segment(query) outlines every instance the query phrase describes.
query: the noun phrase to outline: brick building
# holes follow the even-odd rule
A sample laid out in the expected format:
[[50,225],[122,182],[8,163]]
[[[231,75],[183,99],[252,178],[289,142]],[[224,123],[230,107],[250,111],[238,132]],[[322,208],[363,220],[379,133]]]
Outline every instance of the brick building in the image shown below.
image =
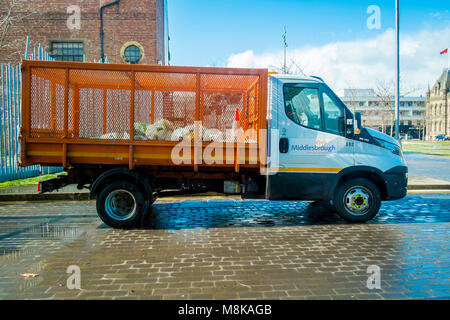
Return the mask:
[[85,60],[89,62],[98,61],[102,58],[101,31],[101,25],[103,19],[103,49],[104,55],[112,63],[168,64],[167,0],[27,0],[2,0],[0,4],[0,17],[7,15],[11,3],[16,3],[11,12],[13,19],[5,39],[4,46],[0,48],[0,63],[17,63],[24,55],[26,35],[30,36],[31,41],[30,45],[31,49],[40,43],[56,60],[81,61]]
[[443,134],[448,136],[450,133],[450,108],[449,104],[450,96],[450,69],[446,68],[441,75],[432,88],[429,89],[427,95],[427,139],[430,140],[434,139],[438,135]]

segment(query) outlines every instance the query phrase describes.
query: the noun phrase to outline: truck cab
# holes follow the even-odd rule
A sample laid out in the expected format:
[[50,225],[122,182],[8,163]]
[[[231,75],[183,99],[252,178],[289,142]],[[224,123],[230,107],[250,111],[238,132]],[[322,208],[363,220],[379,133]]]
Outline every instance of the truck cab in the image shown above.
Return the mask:
[[408,169],[399,142],[391,137],[374,130],[361,127],[360,115],[354,115],[332,90],[318,77],[303,77],[288,75],[272,75],[269,79],[268,126],[269,134],[268,153],[270,157],[266,188],[266,198],[270,200],[317,200],[332,206],[346,221],[363,222],[372,219],[378,212],[382,201],[400,199],[407,195],[407,175]]

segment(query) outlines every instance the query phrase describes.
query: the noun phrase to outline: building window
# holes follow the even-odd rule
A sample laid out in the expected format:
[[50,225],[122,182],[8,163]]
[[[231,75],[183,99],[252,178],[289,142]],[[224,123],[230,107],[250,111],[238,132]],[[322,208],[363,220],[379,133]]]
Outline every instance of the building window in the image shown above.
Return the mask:
[[136,64],[140,62],[141,62],[144,57],[144,50],[142,46],[138,43],[134,41],[129,42],[125,43],[121,50],[121,57],[124,62],[132,64]]
[[84,55],[84,44],[81,42],[57,41],[53,41],[55,42],[51,42],[51,55],[55,60],[60,61],[73,61],[82,62]]

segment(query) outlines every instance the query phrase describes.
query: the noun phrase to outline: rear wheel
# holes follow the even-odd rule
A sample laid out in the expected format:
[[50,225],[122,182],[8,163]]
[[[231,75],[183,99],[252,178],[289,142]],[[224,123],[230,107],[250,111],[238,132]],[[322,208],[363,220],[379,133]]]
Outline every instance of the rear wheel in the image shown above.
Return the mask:
[[357,178],[345,182],[339,186],[334,198],[334,205],[338,214],[347,221],[352,222],[366,222],[372,219],[377,215],[381,205],[381,196],[377,186],[367,179],[361,178]]
[[139,188],[133,184],[125,181],[120,182],[115,182],[108,185],[100,192],[97,201],[97,212],[102,221],[113,228],[126,229],[136,227],[140,223],[145,207],[145,202],[143,194]]

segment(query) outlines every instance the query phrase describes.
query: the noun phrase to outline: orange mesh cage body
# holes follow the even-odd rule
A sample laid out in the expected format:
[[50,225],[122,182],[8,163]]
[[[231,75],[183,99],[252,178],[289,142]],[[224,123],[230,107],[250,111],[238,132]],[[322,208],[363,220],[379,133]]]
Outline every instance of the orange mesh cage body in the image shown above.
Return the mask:
[[201,124],[206,137],[212,131],[225,138],[220,142],[227,143],[225,132],[232,129],[237,108],[240,116],[239,127],[246,131],[247,150],[259,141],[259,129],[266,129],[267,69],[239,69],[157,66],[39,61],[24,61],[22,69],[22,87],[21,164],[25,166],[35,164],[66,166],[73,164],[129,164],[132,169],[136,165],[171,165],[171,151],[178,143],[176,135],[179,131],[182,137],[196,122]]

